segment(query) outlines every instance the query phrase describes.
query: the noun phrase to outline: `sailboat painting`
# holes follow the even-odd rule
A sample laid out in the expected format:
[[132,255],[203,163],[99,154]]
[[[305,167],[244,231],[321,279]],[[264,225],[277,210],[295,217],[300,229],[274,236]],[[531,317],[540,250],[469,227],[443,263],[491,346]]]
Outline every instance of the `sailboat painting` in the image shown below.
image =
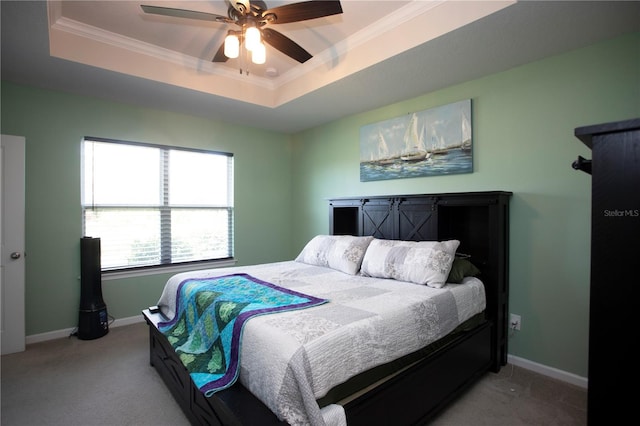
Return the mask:
[[446,105],[363,126],[360,130],[360,178],[361,182],[394,179],[467,173],[473,173],[473,153],[471,115],[471,98]]

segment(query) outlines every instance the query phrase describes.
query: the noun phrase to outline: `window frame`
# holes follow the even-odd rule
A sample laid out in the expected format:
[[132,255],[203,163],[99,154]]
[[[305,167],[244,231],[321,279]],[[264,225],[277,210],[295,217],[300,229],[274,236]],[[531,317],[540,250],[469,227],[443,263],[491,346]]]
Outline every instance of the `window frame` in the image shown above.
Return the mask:
[[[159,163],[165,161],[169,155],[170,151],[177,151],[218,155],[226,157],[229,162],[227,172],[227,189],[229,193],[226,205],[215,207],[203,207],[207,209],[226,209],[229,213],[229,224],[227,230],[229,240],[227,249],[230,256],[218,258],[204,259],[147,265],[103,269],[101,264],[101,273],[104,280],[148,275],[160,273],[173,273],[192,270],[228,266],[232,266],[237,263],[234,257],[235,247],[234,167],[234,157],[232,153],[215,150],[181,147],[168,145],[104,138],[100,137],[84,136],[81,142],[81,209],[82,235],[86,234],[85,211],[99,205],[85,202],[85,143],[96,142],[151,148],[160,150],[162,159]],[[158,213],[162,216],[173,209],[193,208],[193,206],[176,205],[172,207],[164,198],[159,205],[149,206],[144,208],[158,209]],[[168,186],[170,169],[163,166],[160,185]],[[161,254],[168,248],[163,246],[167,240],[160,229]],[[108,205],[103,207],[112,208],[130,207],[134,209],[142,207],[138,206],[120,205],[116,206]],[[161,255],[161,263],[165,255]],[[195,208],[203,208],[201,205]],[[168,249],[172,247],[171,242]]]

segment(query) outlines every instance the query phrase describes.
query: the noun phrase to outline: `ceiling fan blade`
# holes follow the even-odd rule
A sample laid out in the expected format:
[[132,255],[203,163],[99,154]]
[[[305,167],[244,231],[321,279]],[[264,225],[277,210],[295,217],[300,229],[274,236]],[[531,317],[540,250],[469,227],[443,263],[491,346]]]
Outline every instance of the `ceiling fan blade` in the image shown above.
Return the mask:
[[299,62],[303,63],[310,59],[312,55],[292,40],[280,33],[269,28],[265,28],[261,29],[263,41],[267,43],[276,49],[289,56]]
[[302,21],[344,13],[343,12],[340,1],[335,0],[333,1],[305,1],[281,6],[266,10],[261,13],[260,17],[270,24],[279,24]]
[[224,41],[217,51],[212,60],[212,62],[225,62],[229,59],[224,53],[224,45],[225,47]]
[[203,12],[182,9],[145,5],[141,5],[142,10],[146,13],[167,16],[208,21],[227,23],[231,23],[235,21],[225,16]]
[[260,14],[262,11],[267,10],[267,6],[265,2],[261,0],[253,0],[250,5],[251,11],[255,14]]

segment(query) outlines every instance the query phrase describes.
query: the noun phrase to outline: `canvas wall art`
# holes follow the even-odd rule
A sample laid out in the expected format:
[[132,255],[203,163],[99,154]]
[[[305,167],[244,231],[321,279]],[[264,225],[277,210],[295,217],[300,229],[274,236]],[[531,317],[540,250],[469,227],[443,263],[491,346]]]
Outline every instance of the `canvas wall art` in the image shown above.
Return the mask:
[[471,117],[471,100],[468,99],[364,126],[360,129],[360,178],[361,182],[370,181],[466,173],[473,173],[473,147]]

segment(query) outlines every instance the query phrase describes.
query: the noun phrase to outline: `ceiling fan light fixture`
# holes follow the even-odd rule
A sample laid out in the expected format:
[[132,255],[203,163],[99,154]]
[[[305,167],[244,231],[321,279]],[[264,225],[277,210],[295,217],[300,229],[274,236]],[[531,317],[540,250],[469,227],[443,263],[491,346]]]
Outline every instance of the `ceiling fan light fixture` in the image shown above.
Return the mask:
[[261,39],[260,32],[258,28],[254,26],[249,26],[245,32],[245,46],[247,50],[252,51],[256,48],[261,44]]
[[224,50],[224,54],[229,58],[236,58],[239,56],[240,46],[239,39],[237,35],[230,33],[225,37]]
[[266,61],[266,49],[264,44],[262,43],[258,43],[258,45],[256,45],[252,51],[252,62],[256,64],[264,64]]

